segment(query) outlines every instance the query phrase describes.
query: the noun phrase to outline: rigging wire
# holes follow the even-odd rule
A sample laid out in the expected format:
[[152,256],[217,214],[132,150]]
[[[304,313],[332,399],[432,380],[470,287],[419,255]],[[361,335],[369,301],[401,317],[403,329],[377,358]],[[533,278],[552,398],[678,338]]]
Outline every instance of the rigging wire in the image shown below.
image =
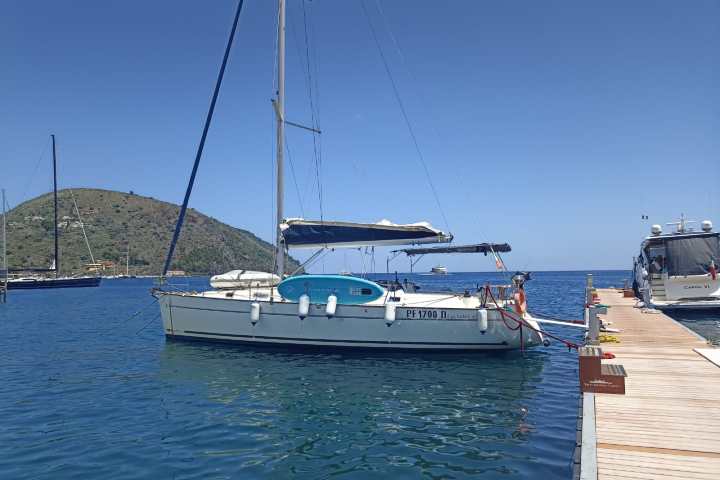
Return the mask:
[[[307,83],[308,87],[308,94],[310,106],[312,126],[314,130],[320,130],[315,111],[315,103],[313,97],[313,84],[311,70],[310,42],[308,32],[308,27],[306,7],[306,1],[302,1],[305,46]],[[321,150],[318,145],[319,141],[318,135],[316,131],[312,131],[313,145],[315,164],[315,172],[318,191],[318,195],[320,214],[320,221],[322,222],[324,217],[322,186],[320,175],[322,164]]]
[[[406,72],[416,86],[420,83],[417,79],[417,77],[406,60],[406,58],[396,37],[393,33],[386,15],[381,5],[380,0],[375,0],[377,9],[383,21],[386,32],[392,41],[398,56]],[[430,112],[426,98],[420,93],[416,92],[426,112]],[[430,124],[434,133],[438,139],[442,139],[436,127],[435,123],[430,122]]]
[[[320,84],[319,65],[318,42],[313,40],[316,38],[314,24],[314,18],[311,13],[309,21],[309,37],[312,44],[313,55],[312,60],[313,60],[314,80],[315,104],[315,112],[317,128],[320,131],[320,125],[322,124],[320,112]],[[318,153],[320,161],[320,166],[322,170],[323,158],[323,138],[319,133],[317,137],[318,143]]]
[[[305,84],[305,88],[309,91],[310,89],[308,82],[308,76],[305,72],[305,66],[303,62],[304,57],[299,46],[301,43],[298,37],[297,30],[295,26],[295,22],[292,21],[288,22],[294,41],[292,42],[298,62],[303,73],[303,80]],[[302,182],[303,188],[307,188],[310,178],[313,174],[314,164],[308,168],[307,173],[304,177],[304,182]],[[298,187],[299,192],[299,178],[294,178],[294,181]],[[298,193],[299,197],[304,198],[304,196]],[[293,170],[293,175],[295,175],[294,168]],[[301,204],[303,200],[300,200]],[[303,217],[305,216],[303,212]],[[287,135],[286,140],[287,142]],[[302,211],[302,205],[301,206]]]
[[91,249],[90,245],[84,226],[74,194],[73,190],[70,187],[69,189],[71,196],[80,224],[83,236],[91,258],[93,264],[96,264],[95,259]]
[[[314,104],[312,94],[313,90],[312,83],[312,76],[310,73],[310,56],[308,53],[308,46],[307,25],[305,25],[304,32],[305,53],[300,50],[301,42],[298,37],[297,30],[294,22],[288,22],[294,40],[293,43],[295,52],[301,69],[303,73],[303,81],[306,89],[309,93],[311,114],[311,123],[312,129],[319,129],[319,120],[315,120],[319,117],[315,114],[318,109]],[[321,155],[320,150],[320,138],[315,138],[315,132],[312,132],[313,140],[314,154],[313,161],[310,165],[304,178],[303,186],[306,188],[310,182],[310,177],[315,175],[316,183],[318,178],[318,163],[317,159]],[[299,186],[298,179],[294,177],[293,179],[296,185],[301,205],[301,210],[303,210],[302,199],[303,195],[299,194]],[[303,1],[303,18],[306,18],[304,0]],[[322,201],[319,202],[322,216]],[[318,189],[319,198],[321,199],[321,193]],[[293,174],[295,177],[295,172],[293,167]],[[305,217],[304,212],[301,216]]]
[[[312,40],[315,37],[312,13],[309,17],[310,21],[308,22],[309,32],[308,36],[310,40],[313,53],[312,60],[312,65],[314,73],[314,88],[316,104],[315,105],[315,112],[317,119],[317,123],[318,127],[322,123],[320,119],[320,105],[319,101],[320,97],[319,80],[318,44]],[[321,137],[319,137],[320,142],[318,147],[321,147]]]
[[302,217],[304,218],[305,216],[302,198],[298,184],[294,164],[290,150],[287,135],[285,137],[285,145],[291,170],[293,181],[298,199],[298,201]]
[[24,188],[22,194],[19,198],[21,203],[26,196],[27,192],[32,182],[36,175],[40,164],[45,154],[48,150],[49,145],[52,138],[48,136],[48,138],[35,165],[33,172],[28,179]]
[[[421,82],[417,81],[417,77],[407,61],[399,42],[397,38],[390,27],[390,23],[382,7],[380,0],[375,0],[376,6],[384,25],[386,32],[392,41],[398,56],[406,72],[413,82],[417,85]],[[503,276],[509,280],[510,276],[506,266],[505,262],[499,254],[496,255],[499,257],[503,267],[502,270]],[[430,110],[426,98],[419,92],[418,97],[422,103],[425,110],[429,112]],[[434,134],[438,139],[442,138],[438,131],[435,123],[431,122],[430,124]],[[484,236],[481,232],[481,237]]]
[[414,145],[415,149],[439,210],[445,224],[446,229],[450,232],[450,226],[440,201],[439,196],[433,182],[423,154],[422,153],[418,140],[413,128],[401,97],[396,83],[382,48],[374,26],[373,25],[366,5],[365,0],[361,0],[362,9],[367,20],[373,39],[381,58],[382,62],[391,84],[393,92]]

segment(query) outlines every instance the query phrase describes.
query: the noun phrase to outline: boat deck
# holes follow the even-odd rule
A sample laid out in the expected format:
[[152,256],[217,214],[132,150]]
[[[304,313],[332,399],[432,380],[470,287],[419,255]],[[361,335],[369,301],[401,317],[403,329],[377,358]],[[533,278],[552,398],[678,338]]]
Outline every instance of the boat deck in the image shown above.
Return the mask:
[[[399,290],[391,293],[387,292],[379,298],[363,304],[369,306],[384,306],[391,297],[396,299],[397,307],[436,308],[456,308],[460,309],[477,308],[481,305],[477,295],[466,296],[461,293],[445,292],[433,292],[407,293]],[[259,300],[279,302],[287,302],[279,294],[275,288],[261,287],[262,288],[212,290],[194,293],[187,292],[187,295],[197,295],[209,298],[232,298],[240,300]],[[505,306],[507,302],[502,299],[497,299],[498,305]],[[494,308],[494,302],[488,300],[488,308]]]
[[[627,372],[625,395],[584,393],[584,404],[583,439],[593,439],[588,446],[584,440],[581,463],[581,479],[619,480],[661,478],[665,480],[710,479],[720,478],[720,367],[712,362],[720,349],[710,349],[706,341],[664,314],[656,311],[646,313],[634,307],[635,299],[625,298],[617,290],[599,289],[600,302],[610,306],[604,320],[622,332],[615,334],[621,343],[602,343],[601,348],[616,355],[615,360],[603,360],[608,364],[622,364]],[[696,349],[705,350],[699,354]]]

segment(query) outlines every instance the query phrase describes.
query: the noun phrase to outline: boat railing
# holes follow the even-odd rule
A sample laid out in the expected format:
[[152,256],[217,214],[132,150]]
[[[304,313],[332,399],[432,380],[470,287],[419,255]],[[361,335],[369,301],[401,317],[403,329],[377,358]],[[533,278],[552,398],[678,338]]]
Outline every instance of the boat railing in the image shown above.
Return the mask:
[[504,303],[513,299],[513,296],[515,292],[515,287],[510,284],[486,284],[486,285],[478,289],[478,293],[481,305],[493,304],[493,299],[499,303]]

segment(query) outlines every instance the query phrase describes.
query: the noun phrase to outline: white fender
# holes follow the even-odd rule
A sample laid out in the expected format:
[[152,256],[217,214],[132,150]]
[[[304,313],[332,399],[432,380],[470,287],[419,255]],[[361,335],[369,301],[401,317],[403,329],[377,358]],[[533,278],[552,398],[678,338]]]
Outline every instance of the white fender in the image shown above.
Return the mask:
[[308,315],[310,303],[310,297],[306,294],[304,294],[299,297],[298,306],[298,314],[300,319],[304,319]]
[[337,305],[337,297],[333,294],[332,294],[328,297],[326,307],[326,314],[328,318],[332,318],[335,314]]
[[477,322],[479,330],[484,334],[488,329],[488,313],[487,309],[482,308],[477,310]]
[[393,303],[387,303],[385,307],[385,317],[386,325],[389,326],[393,324],[396,318],[396,305]]
[[259,321],[260,317],[260,304],[256,302],[251,303],[250,315],[251,323],[254,325]]

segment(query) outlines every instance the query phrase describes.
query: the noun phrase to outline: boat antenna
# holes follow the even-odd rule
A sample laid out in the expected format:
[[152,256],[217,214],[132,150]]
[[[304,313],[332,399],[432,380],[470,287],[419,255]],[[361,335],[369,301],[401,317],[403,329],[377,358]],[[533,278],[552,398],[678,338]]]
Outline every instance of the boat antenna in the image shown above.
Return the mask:
[[693,230],[686,225],[688,224],[697,222],[694,220],[687,220],[684,214],[685,213],[681,213],[680,220],[677,222],[669,222],[665,225],[676,225],[678,233],[687,233]]
[[279,0],[278,9],[278,54],[277,59],[278,87],[274,104],[276,115],[276,166],[277,170],[276,177],[276,267],[276,274],[282,279],[285,269],[285,243],[282,232],[281,225],[283,223],[284,209],[284,163],[283,159],[285,134],[284,133],[285,63],[285,0]]
[[56,150],[56,146],[55,135],[51,133],[52,145],[53,169],[53,187],[54,209],[54,267],[56,279],[59,275],[59,267],[60,263],[59,259],[58,236],[58,207],[57,184],[57,173]]
[[162,272],[161,277],[164,278],[169,268],[183,223],[196,175],[199,165],[208,131],[211,123],[217,99],[224,75],[229,55],[235,34],[240,14],[243,4],[243,0],[239,0],[233,23],[218,76],[208,112],[189,181],[182,206],[179,215]]

